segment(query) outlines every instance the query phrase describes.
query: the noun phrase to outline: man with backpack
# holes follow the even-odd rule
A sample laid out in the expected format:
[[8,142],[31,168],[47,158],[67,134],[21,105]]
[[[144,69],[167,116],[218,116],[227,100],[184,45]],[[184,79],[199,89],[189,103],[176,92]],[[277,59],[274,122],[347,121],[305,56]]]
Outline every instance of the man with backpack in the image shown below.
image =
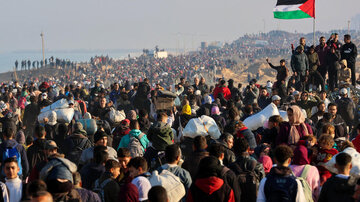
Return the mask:
[[[4,161],[8,158],[12,157],[16,157],[18,163],[19,169],[19,170],[18,174],[21,179],[25,179],[29,172],[29,165],[25,149],[22,145],[18,144],[13,138],[15,134],[15,132],[13,128],[12,127],[8,127],[3,134],[3,140],[4,140],[0,145],[0,160],[2,169],[4,165]],[[4,176],[4,174],[1,175]]]
[[223,162],[225,155],[225,146],[219,143],[215,143],[211,145],[210,146],[208,150],[209,150],[209,155],[212,156],[217,157],[220,162],[222,170],[221,171],[221,177],[224,181],[224,183],[228,184],[232,189],[234,193],[235,201],[239,202],[240,200],[241,193],[240,189],[235,173],[223,164]]
[[66,158],[68,159],[77,165],[79,164],[79,162],[82,152],[88,148],[92,147],[90,140],[86,137],[87,134],[82,125],[80,122],[76,122],[73,126],[73,134],[66,138],[65,141],[63,150]]
[[89,162],[93,159],[94,149],[94,147],[99,146],[106,146],[107,148],[106,152],[107,151],[109,155],[109,159],[117,159],[117,153],[114,148],[107,146],[107,139],[108,141],[107,135],[104,131],[100,130],[99,130],[95,133],[94,138],[94,146],[84,150],[81,154],[81,156],[79,162],[79,166],[84,165]]
[[280,145],[275,149],[274,154],[275,161],[277,166],[272,168],[269,173],[265,178],[261,180],[259,188],[259,192],[257,200],[258,202],[265,201],[271,202],[272,201],[295,201],[299,202],[306,201],[305,196],[303,190],[303,186],[300,180],[297,179],[293,174],[291,170],[288,166],[290,165],[293,155],[293,151],[289,146],[285,145]]
[[118,150],[120,148],[128,148],[132,157],[138,157],[138,156],[142,157],[144,154],[147,147],[148,147],[149,141],[147,137],[140,129],[139,122],[136,120],[131,120],[130,125],[130,127],[131,131],[121,139]]
[[229,185],[225,183],[223,179],[220,176],[221,170],[221,166],[219,160],[213,156],[209,156],[202,159],[199,164],[198,175],[197,175],[194,183],[192,184],[187,196],[187,202],[207,201],[226,202],[234,202],[235,200],[233,191]]
[[118,184],[115,179],[117,178],[120,173],[120,164],[115,160],[109,159],[105,164],[105,171],[98,180],[95,181],[95,185],[93,191],[99,194],[100,197],[103,202],[110,202],[117,201],[120,188]]
[[46,158],[45,150],[46,142],[45,135],[46,137],[46,132],[44,127],[39,125],[35,127],[35,135],[36,139],[32,145],[28,148],[27,153],[27,154],[29,165],[30,170],[38,163]]
[[165,154],[165,158],[167,163],[163,165],[157,169],[160,174],[163,170],[167,170],[174,174],[175,176],[179,177],[184,186],[186,190],[189,189],[192,183],[192,179],[190,173],[186,170],[182,168],[178,165],[181,159],[181,151],[180,147],[176,144],[174,144],[166,147]]
[[234,163],[229,165],[229,168],[235,173],[241,192],[241,201],[254,202],[256,201],[257,194],[260,181],[265,175],[264,169],[262,164],[258,162],[249,155],[250,147],[246,139],[244,138],[238,138],[234,144],[234,151],[237,159]]
[[82,178],[82,187],[88,189],[94,188],[93,187],[94,183],[105,171],[105,163],[107,162],[108,158],[108,153],[104,150],[106,150],[106,147],[102,146],[98,146],[94,148],[94,157],[91,162],[83,166],[79,172],[81,174]]
[[209,156],[209,152],[206,151],[208,145],[207,144],[206,138],[204,136],[198,135],[200,136],[196,136],[193,140],[193,152],[188,156],[184,158],[186,158],[183,164],[182,163],[182,168],[186,169],[190,174],[193,180],[195,178],[197,173],[198,167],[198,165],[201,159],[207,156]]

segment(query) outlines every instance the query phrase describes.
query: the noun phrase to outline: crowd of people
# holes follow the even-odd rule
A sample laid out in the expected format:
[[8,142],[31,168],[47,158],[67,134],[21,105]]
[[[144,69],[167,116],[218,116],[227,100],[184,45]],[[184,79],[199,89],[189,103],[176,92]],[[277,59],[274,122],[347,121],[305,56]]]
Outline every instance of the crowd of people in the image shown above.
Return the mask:
[[[1,166],[0,201],[100,201],[104,202],[123,201],[273,201],[359,201],[360,183],[357,179],[360,173],[353,173],[354,156],[346,152],[352,149],[358,156],[360,151],[360,130],[355,99],[356,83],[354,77],[357,52],[349,34],[344,36],[344,44],[339,43],[338,34],[333,34],[327,42],[322,36],[317,47],[307,47],[305,38],[301,38],[299,46],[294,48],[289,70],[285,60],[281,60],[279,66],[268,64],[278,72],[274,84],[270,81],[263,87],[254,78],[244,87],[233,80],[218,79],[216,86],[209,86],[204,77],[191,78],[198,70],[189,68],[225,64],[227,60],[217,60],[210,55],[216,52],[197,53],[198,57],[191,55],[176,56],[163,59],[141,57],[136,59],[113,61],[105,57],[92,59],[94,66],[88,69],[80,68],[74,78],[45,82],[5,83],[1,85],[0,117],[1,129],[0,160]],[[250,119],[261,122],[263,110],[269,107],[285,113],[272,114],[259,128],[248,125]],[[65,108],[73,112],[70,120],[65,122],[54,106],[65,102]],[[208,116],[219,135],[216,139],[201,120]],[[202,127],[207,135],[186,136],[185,130],[197,130]],[[97,64],[112,64],[116,69],[104,71]],[[335,162],[335,171],[326,166],[333,158]],[[198,127],[188,128],[190,123],[199,123]],[[166,85],[175,81],[176,77],[180,79],[174,86]],[[93,75],[88,82],[73,82],[87,80],[87,75]],[[331,96],[337,91],[338,97]],[[105,81],[112,77],[111,83]],[[333,66],[342,66],[333,70]]]

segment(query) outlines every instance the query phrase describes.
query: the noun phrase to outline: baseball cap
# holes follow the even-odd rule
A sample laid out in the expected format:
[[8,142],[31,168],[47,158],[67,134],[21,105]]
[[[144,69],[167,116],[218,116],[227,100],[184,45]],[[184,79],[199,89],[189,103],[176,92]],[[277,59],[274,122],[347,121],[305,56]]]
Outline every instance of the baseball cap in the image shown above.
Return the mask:
[[47,140],[45,144],[45,149],[49,150],[52,149],[58,149],[58,147],[55,141],[51,140]]
[[298,91],[294,91],[293,94],[293,96],[298,95],[300,95],[300,92]]

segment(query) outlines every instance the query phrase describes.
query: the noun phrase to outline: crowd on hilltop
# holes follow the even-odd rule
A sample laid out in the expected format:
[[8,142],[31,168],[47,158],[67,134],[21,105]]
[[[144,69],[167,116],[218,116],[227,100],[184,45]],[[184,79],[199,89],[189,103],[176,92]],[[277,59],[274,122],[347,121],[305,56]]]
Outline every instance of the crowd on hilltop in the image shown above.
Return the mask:
[[[100,201],[104,202],[121,201],[288,201],[358,201],[360,197],[359,175],[360,129],[357,105],[359,100],[355,77],[357,50],[349,35],[344,35],[344,43],[340,42],[338,34],[334,33],[327,41],[323,36],[316,47],[307,47],[305,38],[301,38],[298,46],[293,48],[290,65],[282,59],[278,67],[267,61],[271,67],[277,71],[277,77],[263,86],[259,85],[256,79],[251,79],[248,85],[236,84],[233,79],[219,79],[213,87],[199,74],[209,71],[209,66],[226,66],[227,60],[218,60],[212,54],[224,54],[215,50],[161,59],[142,57],[116,61],[106,57],[94,58],[90,68],[78,68],[76,74],[61,78],[21,83],[17,81],[1,84],[0,121],[1,125],[0,164],[0,201]],[[103,66],[112,65],[113,69],[99,69],[98,65]]]

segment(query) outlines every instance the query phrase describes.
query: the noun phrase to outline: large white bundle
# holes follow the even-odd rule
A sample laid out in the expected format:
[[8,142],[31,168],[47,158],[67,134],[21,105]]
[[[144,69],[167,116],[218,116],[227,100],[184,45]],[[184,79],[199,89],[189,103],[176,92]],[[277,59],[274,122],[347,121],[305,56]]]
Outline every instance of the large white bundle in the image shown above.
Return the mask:
[[[348,154],[352,157],[352,167],[350,172],[350,176],[351,175],[355,177],[360,177],[360,153],[357,152],[355,148],[349,147],[342,151]],[[337,168],[335,167],[336,161],[336,156],[339,154],[337,154],[333,156],[331,160],[326,163],[325,162],[325,166],[330,172],[335,173],[337,174],[338,172]]]
[[110,120],[114,123],[118,123],[125,119],[126,117],[124,110],[118,111],[120,110],[116,110],[113,108],[112,107],[109,113],[109,116]]
[[245,119],[243,122],[247,128],[253,131],[263,126],[264,126],[264,124],[271,116],[275,115],[279,115],[279,111],[276,105],[272,103],[269,104],[269,105],[259,112]]
[[[64,109],[60,109],[52,110],[56,112],[57,116],[57,121],[63,123],[71,123],[69,122],[73,119],[74,113],[75,113],[73,108],[68,108]],[[44,123],[44,118],[48,118],[52,112],[53,111],[47,111],[43,112],[38,115],[38,119],[39,123]]]
[[204,136],[210,135],[212,139],[219,139],[221,135],[220,131],[215,121],[211,117],[204,115],[203,116],[196,118],[191,119],[188,123],[183,130],[183,136],[187,137],[194,138],[199,135]]
[[41,113],[57,109],[61,109],[68,108],[69,106],[68,101],[65,99],[61,99],[52,104],[46,107],[45,107],[40,111]]
[[65,109],[56,109],[55,111],[57,115],[57,121],[59,122],[66,123],[70,123],[74,116],[75,112],[73,108],[67,108]]
[[168,170],[164,169],[165,170],[162,170],[160,174],[155,169],[149,179],[149,180],[152,186],[160,186],[164,187],[167,192],[168,198],[170,202],[177,202],[181,200],[185,195],[186,194],[184,185],[182,183],[179,177],[176,176]]
[[38,116],[38,122],[40,123],[44,123],[44,118],[48,118],[52,112],[53,111],[47,111],[40,113]]
[[288,119],[287,112],[283,110],[279,110],[279,113],[283,120],[284,121],[290,121]]

